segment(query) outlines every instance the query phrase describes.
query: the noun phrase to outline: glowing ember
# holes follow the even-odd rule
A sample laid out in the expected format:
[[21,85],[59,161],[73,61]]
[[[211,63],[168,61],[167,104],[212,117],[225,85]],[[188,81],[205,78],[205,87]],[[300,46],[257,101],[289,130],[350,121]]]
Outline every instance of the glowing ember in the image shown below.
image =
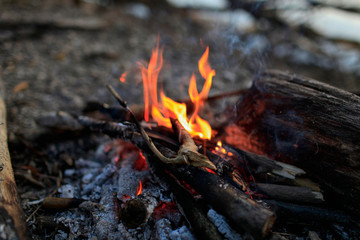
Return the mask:
[[215,151],[219,153],[220,154],[231,156],[233,156],[233,153],[227,151],[223,146],[221,141],[218,141],[217,144],[216,148],[215,146]]
[[144,117],[145,121],[149,121],[150,117],[160,125],[160,126],[171,127],[170,118],[177,118],[184,128],[193,136],[198,136],[204,139],[211,139],[211,127],[209,123],[198,115],[204,103],[204,101],[207,97],[212,83],[212,80],[215,75],[215,70],[213,70],[208,62],[209,50],[208,46],[198,63],[199,71],[201,75],[205,80],[205,81],[202,91],[199,93],[197,89],[195,74],[193,74],[190,80],[189,90],[188,90],[191,102],[194,106],[194,110],[189,119],[185,103],[179,103],[165,96],[163,91],[160,92],[160,98],[161,102],[158,101],[157,88],[157,82],[159,73],[162,67],[163,59],[162,55],[163,49],[159,50],[159,42],[153,50],[151,58],[147,67],[141,63],[141,70],[144,88],[144,100],[145,106]]
[[137,188],[136,195],[137,196],[141,194],[142,192],[142,184],[141,180],[139,180],[139,184]]
[[126,79],[125,77],[127,76],[127,72],[125,72],[120,76],[119,80],[123,83],[125,83]]
[[139,155],[135,162],[133,167],[134,167],[135,170],[140,171],[148,170],[149,168],[147,164],[146,160],[142,153],[139,150]]

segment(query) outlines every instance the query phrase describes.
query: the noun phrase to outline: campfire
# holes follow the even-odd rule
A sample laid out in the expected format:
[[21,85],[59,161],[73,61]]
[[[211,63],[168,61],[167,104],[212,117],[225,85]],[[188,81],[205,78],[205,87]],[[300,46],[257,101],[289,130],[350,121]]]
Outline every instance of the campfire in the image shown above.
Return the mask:
[[[310,79],[275,71],[269,71],[255,79],[251,89],[243,91],[235,107],[223,112],[228,115],[228,121],[211,127],[208,119],[202,118],[202,109],[208,102],[209,93],[215,73],[209,62],[210,50],[207,46],[198,62],[198,70],[204,82],[201,91],[198,90],[196,74],[191,75],[188,92],[189,100],[181,102],[170,99],[163,88],[159,91],[158,79],[163,63],[163,50],[158,41],[148,63],[139,63],[143,84],[144,105],[142,109],[130,107],[112,86],[107,87],[120,106],[97,104],[80,117],[64,113],[53,116],[79,125],[77,131],[100,133],[94,154],[86,159],[77,159],[74,168],[64,170],[64,179],[57,192],[33,204],[40,204],[38,209],[51,209],[53,216],[40,218],[47,227],[56,229],[56,239],[78,238],[120,239],[289,239],[306,234],[313,240],[325,235],[336,237],[356,236],[357,228],[356,215],[359,211],[358,158],[358,139],[348,132],[355,128],[350,116],[357,114],[360,100],[357,96]],[[121,75],[120,82],[126,83],[126,73]],[[342,103],[354,103],[342,110]],[[348,128],[342,131],[345,122]]]

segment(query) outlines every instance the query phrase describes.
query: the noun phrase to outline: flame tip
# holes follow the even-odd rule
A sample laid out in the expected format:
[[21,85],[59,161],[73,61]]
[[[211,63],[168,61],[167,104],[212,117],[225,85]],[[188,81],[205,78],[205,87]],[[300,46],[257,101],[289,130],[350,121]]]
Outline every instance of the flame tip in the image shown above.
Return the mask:
[[211,139],[211,126],[205,119],[200,118],[198,114],[204,103],[204,99],[207,98],[211,85],[213,76],[215,76],[215,71],[210,66],[208,62],[209,46],[206,49],[199,61],[199,69],[201,76],[205,79],[205,83],[201,92],[199,93],[197,89],[195,74],[193,73],[190,80],[189,93],[191,101],[194,106],[194,111],[188,120],[186,103],[179,103],[165,96],[164,92],[160,90],[160,102],[158,101],[157,86],[158,76],[163,64],[163,51],[164,47],[159,48],[159,37],[158,35],[156,46],[152,51],[152,55],[147,66],[143,65],[140,66],[144,87],[144,98],[145,106],[144,117],[145,121],[149,121],[150,115],[160,126],[171,127],[171,123],[169,118],[175,116],[186,130],[193,136],[198,136],[204,139]]

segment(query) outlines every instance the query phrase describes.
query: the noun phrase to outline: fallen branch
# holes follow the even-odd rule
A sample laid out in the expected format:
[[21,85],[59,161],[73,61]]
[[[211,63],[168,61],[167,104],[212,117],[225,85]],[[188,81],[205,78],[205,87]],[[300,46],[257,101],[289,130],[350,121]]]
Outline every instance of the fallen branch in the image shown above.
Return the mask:
[[[4,101],[2,98],[2,94],[0,89],[0,217],[1,239],[27,239],[26,226],[23,211],[20,205],[17,189],[15,182],[10,156],[8,150],[7,139],[6,116],[6,110]],[[3,89],[1,85],[0,88]]]

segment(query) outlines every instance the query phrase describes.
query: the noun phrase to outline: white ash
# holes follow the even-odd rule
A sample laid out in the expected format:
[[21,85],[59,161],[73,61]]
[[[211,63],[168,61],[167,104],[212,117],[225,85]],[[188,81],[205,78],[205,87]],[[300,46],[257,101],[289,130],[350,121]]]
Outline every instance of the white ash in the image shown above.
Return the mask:
[[61,230],[60,229],[56,235],[55,235],[54,239],[56,240],[69,239],[68,236],[68,234]]
[[240,240],[242,239],[241,235],[231,228],[227,222],[225,217],[217,213],[215,210],[211,209],[210,209],[207,214],[207,215],[209,219],[218,229],[221,234],[223,234],[224,238],[224,239],[235,240]]
[[183,226],[175,230],[170,233],[170,239],[173,240],[195,240],[194,236],[192,234],[188,228],[185,226]]
[[96,177],[92,182],[84,186],[84,190],[82,192],[83,195],[86,195],[92,191],[96,186],[104,184],[106,180],[107,180],[117,171],[117,167],[111,164],[107,164],[103,169],[103,171],[98,175]]
[[98,169],[104,167],[101,164],[101,163],[90,160],[82,159],[84,158],[79,158],[76,162],[76,167],[81,170],[82,169]]
[[139,180],[144,180],[146,176],[150,176],[148,171],[137,171],[131,168],[127,167],[126,168],[122,168],[118,170],[118,197],[121,199],[123,195],[134,196],[136,193],[136,191],[139,184]]
[[176,240],[195,240],[194,236],[192,234],[189,229],[185,226],[183,226],[177,229],[173,230],[171,226],[171,222],[168,219],[164,218],[156,222],[155,226],[156,232],[155,239],[162,240],[169,240],[167,239]]
[[[82,237],[87,237],[91,231],[92,220],[86,216],[85,215],[85,214],[78,209],[74,209],[69,211],[57,213],[54,220],[58,223],[61,223],[69,229],[69,236],[66,236],[66,238],[61,238],[62,234],[58,235],[58,239],[65,239],[63,240],[72,239],[77,239],[81,236]],[[72,238],[68,237],[70,236],[74,237]]]
[[164,218],[165,219],[160,219],[160,220],[156,222],[155,227],[156,231],[156,235],[155,238],[161,240],[168,240],[170,237],[170,233],[172,232],[171,223],[168,219]]
[[99,203],[105,208],[100,211],[92,212],[95,224],[95,232],[96,236],[100,239],[112,239],[108,237],[113,233],[117,231],[117,225],[119,220],[118,217],[118,212],[116,212],[115,199],[116,201],[116,189],[114,189],[110,186],[105,186],[102,190],[102,197]]
[[64,172],[64,176],[67,177],[71,177],[75,175],[76,171],[75,169],[66,169]]
[[[135,229],[129,229],[123,225],[119,218],[118,199],[122,199],[124,195],[134,198],[141,179],[143,185],[143,191],[139,198],[146,198],[149,202],[150,212],[153,212],[160,202],[172,202],[168,192],[157,184],[152,177],[149,170],[139,171],[132,168],[139,155],[133,149],[125,153],[122,158],[115,156],[121,151],[126,151],[127,145],[122,146],[120,142],[113,142],[110,151],[105,152],[107,144],[102,142],[94,153],[86,159],[79,159],[75,161],[75,168],[67,171],[64,177],[64,185],[60,187],[58,196],[63,197],[77,197],[89,200],[82,203],[79,207],[58,213],[54,216],[54,221],[70,229],[67,231],[58,231],[54,238],[59,240],[80,239],[78,238],[91,239],[142,239],[146,240],[157,239],[194,239],[191,234],[188,228],[183,225],[184,222],[179,212],[169,215],[169,220],[164,218],[157,221],[150,216],[149,221]],[[175,225],[177,229],[171,229]]]
[[[126,227],[121,223],[119,224],[118,225],[118,230],[117,228],[119,235],[119,239],[125,239],[129,240],[142,239],[140,238],[135,238],[135,235],[130,233]],[[143,239],[145,239],[144,237]]]
[[89,184],[91,180],[92,179],[93,179],[94,174],[92,173],[87,173],[89,174],[84,175],[81,180],[82,184]]
[[75,196],[75,189],[73,185],[67,184],[62,186],[58,189],[58,191],[60,194],[60,196],[58,197],[65,198],[74,198]]

